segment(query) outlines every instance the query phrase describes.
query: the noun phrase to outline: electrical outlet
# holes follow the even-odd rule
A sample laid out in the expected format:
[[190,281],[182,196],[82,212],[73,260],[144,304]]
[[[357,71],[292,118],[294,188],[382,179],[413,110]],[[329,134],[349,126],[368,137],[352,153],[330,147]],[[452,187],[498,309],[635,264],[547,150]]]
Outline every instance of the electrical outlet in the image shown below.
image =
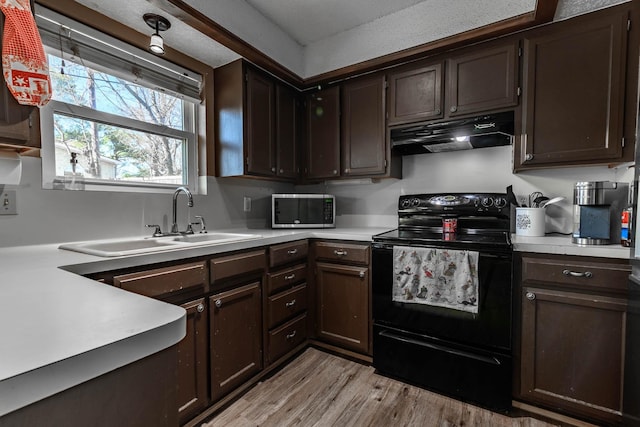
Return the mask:
[[0,215],[17,215],[16,198],[16,193],[15,189],[10,191],[4,191],[0,193]]
[[251,203],[252,201],[250,197],[246,197],[245,195],[244,199],[243,208],[244,212],[251,212]]

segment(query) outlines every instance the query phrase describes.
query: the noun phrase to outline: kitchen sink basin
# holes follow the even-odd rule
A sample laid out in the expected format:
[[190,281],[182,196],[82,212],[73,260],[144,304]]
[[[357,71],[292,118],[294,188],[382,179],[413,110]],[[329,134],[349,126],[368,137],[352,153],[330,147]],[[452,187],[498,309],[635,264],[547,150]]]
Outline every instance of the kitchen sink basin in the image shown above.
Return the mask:
[[204,233],[202,234],[194,234],[186,235],[174,238],[172,241],[190,243],[207,243],[211,244],[226,243],[242,241],[256,239],[261,237],[261,235],[251,234],[223,233]]
[[129,255],[180,248],[180,244],[169,240],[151,239],[145,239],[139,238],[137,239],[111,241],[103,241],[72,243],[64,244],[59,246],[60,249],[65,249],[97,256],[108,257]]
[[177,237],[173,236],[168,236],[156,238],[140,238],[102,241],[94,241],[62,244],[58,248],[104,257],[111,257],[150,253],[168,250],[186,248],[197,245],[201,246],[231,243],[261,238],[261,235],[253,234],[225,233],[204,233],[200,234],[185,235]]

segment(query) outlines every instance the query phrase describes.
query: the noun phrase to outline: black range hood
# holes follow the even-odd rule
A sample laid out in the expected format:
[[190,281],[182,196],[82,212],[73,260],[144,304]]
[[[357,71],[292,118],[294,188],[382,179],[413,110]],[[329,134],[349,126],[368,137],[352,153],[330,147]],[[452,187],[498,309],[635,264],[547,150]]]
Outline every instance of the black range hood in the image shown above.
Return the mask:
[[392,150],[403,155],[453,151],[508,145],[512,143],[514,132],[514,111],[500,113],[490,114],[463,119],[450,120],[442,122],[415,123],[401,126],[391,129],[390,136]]

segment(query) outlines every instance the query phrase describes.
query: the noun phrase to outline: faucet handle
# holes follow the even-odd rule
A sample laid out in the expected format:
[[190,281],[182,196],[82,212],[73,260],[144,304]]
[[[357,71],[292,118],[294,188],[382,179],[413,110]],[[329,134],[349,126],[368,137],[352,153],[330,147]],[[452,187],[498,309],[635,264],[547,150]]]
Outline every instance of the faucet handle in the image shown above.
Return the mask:
[[206,224],[204,217],[199,215],[195,215],[195,218],[199,220],[200,229],[199,233],[207,233]]
[[161,237],[165,234],[162,233],[160,225],[154,224],[147,224],[146,227],[155,227],[155,229],[152,235],[152,237]]

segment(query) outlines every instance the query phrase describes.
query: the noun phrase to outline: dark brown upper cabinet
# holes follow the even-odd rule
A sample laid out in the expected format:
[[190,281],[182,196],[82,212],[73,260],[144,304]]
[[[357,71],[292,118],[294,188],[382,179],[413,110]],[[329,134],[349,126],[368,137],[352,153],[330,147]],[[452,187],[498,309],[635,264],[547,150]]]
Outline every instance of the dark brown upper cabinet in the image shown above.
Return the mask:
[[291,180],[297,178],[299,169],[297,147],[300,104],[295,90],[276,82],[272,77],[252,67],[241,59],[215,70],[215,98],[214,105],[216,121],[216,154],[219,176],[249,176]]
[[385,79],[384,75],[355,79],[342,85],[342,125],[341,152],[342,176],[365,176],[382,175],[386,173],[388,152],[385,135]]
[[518,103],[518,41],[511,39],[468,48],[439,60],[421,61],[398,69],[389,73],[388,126],[393,125],[469,115],[515,107]]
[[443,98],[443,62],[425,63],[413,64],[409,67],[400,69],[389,74],[388,79],[389,94],[387,107],[388,115],[388,125],[393,125],[411,122],[443,118]]
[[275,87],[274,82],[266,75],[247,67],[246,74],[246,104],[247,108],[246,121],[246,170],[248,174],[269,176],[276,174],[275,155],[274,132],[275,116],[274,118]]
[[[40,135],[39,116],[37,107],[27,106],[19,104],[12,95],[3,78],[0,87],[0,148],[15,148],[20,151],[29,151],[29,149],[39,149],[41,144]],[[0,42],[4,31],[4,15],[0,13]]]
[[340,94],[338,85],[308,95],[306,100],[307,110],[307,143],[305,173],[305,179],[320,179],[335,178],[340,176]]
[[276,174],[278,177],[287,178],[294,180],[298,178],[300,174],[299,157],[299,146],[300,134],[303,121],[302,104],[295,90],[283,84],[276,84]]
[[516,106],[518,102],[517,82],[518,70],[518,44],[515,40],[469,49],[460,54],[447,59],[446,64],[447,85],[445,95],[445,114],[452,117],[474,114]]
[[571,19],[525,33],[523,72],[524,89],[522,122],[523,134],[514,151],[514,170],[520,170],[543,167],[616,162],[623,159],[623,132],[628,25],[628,9],[617,7]]

